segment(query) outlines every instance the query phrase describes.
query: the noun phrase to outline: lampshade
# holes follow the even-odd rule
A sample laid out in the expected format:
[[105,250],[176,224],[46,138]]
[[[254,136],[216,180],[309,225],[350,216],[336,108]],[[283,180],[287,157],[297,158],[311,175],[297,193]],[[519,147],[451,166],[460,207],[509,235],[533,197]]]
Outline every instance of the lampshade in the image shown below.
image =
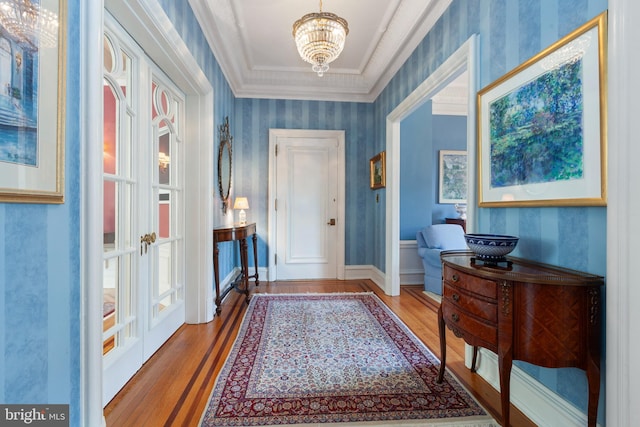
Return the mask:
[[312,69],[320,78],[329,68],[329,64],[337,58],[343,50],[346,37],[349,31],[348,24],[346,20],[332,13],[322,12],[322,0],[320,0],[320,13],[310,13],[305,15],[293,24],[293,36],[300,56],[304,60],[312,65]]
[[236,197],[234,204],[234,209],[249,209],[248,199],[245,197]]
[[233,208],[237,210],[240,209],[238,221],[240,225],[246,225],[246,214],[245,209],[249,209],[248,199],[245,197],[236,197]]

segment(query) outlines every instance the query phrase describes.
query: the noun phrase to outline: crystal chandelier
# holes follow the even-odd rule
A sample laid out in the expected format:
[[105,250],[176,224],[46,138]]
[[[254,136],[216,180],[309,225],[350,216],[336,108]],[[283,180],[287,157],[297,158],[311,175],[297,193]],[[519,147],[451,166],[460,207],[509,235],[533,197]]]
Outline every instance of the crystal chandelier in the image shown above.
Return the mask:
[[348,33],[348,24],[346,20],[332,13],[322,12],[322,0],[320,0],[320,13],[310,13],[305,15],[293,24],[293,34],[296,45],[301,58],[312,65],[312,69],[320,78],[329,68],[329,64],[337,58],[343,50],[346,37]]
[[0,1],[0,25],[18,42],[32,48],[43,47],[55,47],[58,35],[58,16],[54,13],[29,0]]

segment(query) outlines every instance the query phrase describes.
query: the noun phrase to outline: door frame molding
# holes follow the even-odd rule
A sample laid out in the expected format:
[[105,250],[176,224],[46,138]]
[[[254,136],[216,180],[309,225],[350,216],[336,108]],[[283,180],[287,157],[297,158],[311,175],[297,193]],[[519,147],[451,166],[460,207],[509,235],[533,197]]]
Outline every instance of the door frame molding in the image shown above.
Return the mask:
[[80,424],[84,426],[96,426],[104,424],[103,408],[106,403],[102,401],[102,288],[96,285],[102,284],[102,146],[94,142],[102,140],[102,120],[103,8],[107,8],[148,54],[186,95],[186,124],[185,141],[193,142],[185,146],[185,201],[190,217],[185,226],[185,314],[187,323],[205,323],[213,318],[212,262],[213,246],[212,239],[201,236],[209,236],[213,226],[213,153],[214,127],[212,123],[214,99],[213,87],[170,21],[158,0],[104,0],[104,2],[89,2],[81,4],[80,20],[81,116],[80,136],[82,140],[80,159],[81,177],[81,249],[80,330],[81,334],[80,379]]
[[[474,34],[457,49],[448,59],[410,94],[387,116],[386,123],[386,192],[387,190],[386,207],[385,283],[384,290],[387,295],[396,296],[400,294],[400,149],[400,125],[402,120],[408,116],[466,69],[468,73],[468,111],[467,120],[469,124],[476,124],[476,97],[478,82],[478,36]],[[472,233],[475,228],[476,186],[475,176],[476,166],[474,161],[476,150],[476,126],[471,125],[467,127],[468,179],[467,216],[467,231]]]
[[337,279],[345,279],[345,190],[346,186],[345,167],[345,130],[317,130],[295,129],[269,129],[269,172],[268,195],[268,231],[266,248],[275,248],[271,251],[267,249],[268,281],[274,281],[276,277],[276,267],[273,250],[275,250],[276,230],[275,190],[276,176],[276,162],[275,147],[279,139],[298,138],[335,138],[338,142],[338,170],[337,183],[338,189],[337,212],[337,224],[336,261]]

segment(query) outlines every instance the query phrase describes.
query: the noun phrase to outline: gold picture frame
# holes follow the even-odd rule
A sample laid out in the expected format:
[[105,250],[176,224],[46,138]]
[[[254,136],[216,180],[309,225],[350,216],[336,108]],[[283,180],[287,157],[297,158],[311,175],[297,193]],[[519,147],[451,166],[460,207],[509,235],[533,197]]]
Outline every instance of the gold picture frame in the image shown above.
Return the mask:
[[384,188],[386,184],[386,156],[384,151],[379,153],[370,159],[370,188],[375,189]]
[[480,207],[577,206],[606,206],[607,148],[606,83],[607,12],[601,14],[478,92],[478,199]]
[[60,204],[64,202],[64,129],[66,98],[66,21],[67,5],[66,0],[40,0],[39,9],[47,19],[51,19],[51,26],[41,22],[42,28],[52,28],[50,33],[36,31],[35,35],[15,34],[6,28],[1,29],[0,43],[5,51],[10,53],[12,75],[3,88],[7,102],[0,118],[3,129],[3,139],[0,145],[0,202]]

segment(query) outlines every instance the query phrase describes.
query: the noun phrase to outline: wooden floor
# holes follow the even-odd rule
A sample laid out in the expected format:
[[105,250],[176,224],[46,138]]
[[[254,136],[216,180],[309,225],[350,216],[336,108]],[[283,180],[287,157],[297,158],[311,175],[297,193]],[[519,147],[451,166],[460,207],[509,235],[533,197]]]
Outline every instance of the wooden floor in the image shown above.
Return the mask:
[[[195,325],[183,325],[143,366],[106,407],[104,411],[108,427],[119,427],[198,426],[201,415],[205,409],[216,378],[230,350],[247,307],[243,295],[231,291],[222,304],[222,313],[207,324]],[[374,291],[436,356],[440,357],[437,321],[437,303],[423,293],[421,286],[403,286],[399,297],[388,297],[370,280],[283,282],[262,283],[257,287],[252,286],[252,292],[275,293],[344,292]],[[447,367],[489,412],[497,421],[501,421],[499,395],[492,387],[476,374],[472,374],[464,365],[464,342],[447,331]],[[511,412],[511,426],[523,427],[536,426],[512,405]]]

